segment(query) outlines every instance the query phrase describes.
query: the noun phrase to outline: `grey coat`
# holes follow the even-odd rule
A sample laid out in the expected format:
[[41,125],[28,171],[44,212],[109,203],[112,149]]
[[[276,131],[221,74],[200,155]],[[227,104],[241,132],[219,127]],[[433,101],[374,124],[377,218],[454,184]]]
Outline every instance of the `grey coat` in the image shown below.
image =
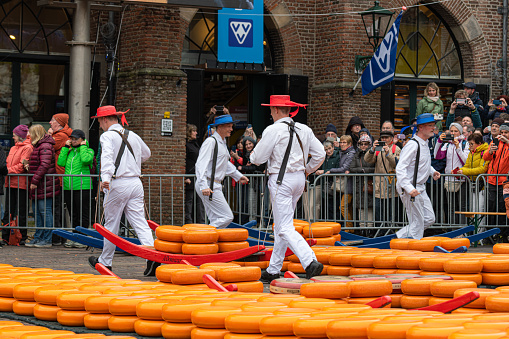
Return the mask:
[[[353,146],[349,146],[345,151],[340,150],[339,152],[340,158],[338,164],[336,168],[331,168],[330,171],[332,173],[344,173],[347,171],[349,171],[356,152]],[[352,194],[353,190],[352,185],[352,180],[348,177],[347,184],[347,194]]]

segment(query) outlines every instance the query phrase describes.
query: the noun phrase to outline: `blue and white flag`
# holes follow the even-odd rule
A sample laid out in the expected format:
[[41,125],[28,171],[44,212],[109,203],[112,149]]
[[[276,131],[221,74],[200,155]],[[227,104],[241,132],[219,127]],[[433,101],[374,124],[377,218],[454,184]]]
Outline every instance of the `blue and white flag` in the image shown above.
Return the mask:
[[395,72],[397,50],[399,29],[401,18],[404,11],[401,11],[382,42],[362,74],[362,94],[366,95],[375,89],[393,80]]

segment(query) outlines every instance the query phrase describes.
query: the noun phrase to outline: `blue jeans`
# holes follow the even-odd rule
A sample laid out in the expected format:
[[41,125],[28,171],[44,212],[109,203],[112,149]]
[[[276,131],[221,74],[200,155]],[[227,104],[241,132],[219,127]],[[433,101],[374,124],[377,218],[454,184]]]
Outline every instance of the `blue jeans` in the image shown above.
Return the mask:
[[[34,213],[36,217],[36,226],[39,228],[45,227],[46,228],[53,228],[52,207],[53,198],[47,198],[45,199],[38,199],[32,201],[32,206]],[[52,239],[52,229],[37,229],[34,236],[34,241],[51,243]]]

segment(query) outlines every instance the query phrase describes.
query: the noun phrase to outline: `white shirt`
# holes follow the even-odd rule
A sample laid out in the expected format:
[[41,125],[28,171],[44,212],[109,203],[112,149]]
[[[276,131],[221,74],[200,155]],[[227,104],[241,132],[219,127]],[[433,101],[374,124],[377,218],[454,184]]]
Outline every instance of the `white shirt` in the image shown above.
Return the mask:
[[[141,138],[135,133],[129,130],[128,138],[127,139],[133,150],[135,157],[133,155],[129,150],[127,146],[125,147],[116,175],[117,178],[124,177],[141,177],[141,164],[151,157],[151,151]],[[110,182],[115,170],[115,162],[122,143],[122,139],[120,135],[112,130],[116,130],[122,133],[124,132],[124,128],[119,124],[113,124],[108,130],[102,134],[100,138],[101,148],[101,180],[104,182]]]
[[225,141],[216,131],[212,136],[207,138],[202,145],[200,149],[198,158],[195,165],[196,177],[196,185],[202,190],[210,188],[210,180],[212,173],[213,154],[216,141],[218,145],[218,150],[216,168],[214,179],[217,181],[222,181],[226,175],[228,175],[238,182],[242,176],[242,175],[229,160],[230,160],[230,155]]
[[[278,174],[289,142],[290,133],[288,125],[282,122],[291,122],[293,121],[289,116],[276,121],[272,125],[267,127],[262,134],[262,137],[255,147],[250,156],[251,163],[258,165],[268,162],[267,167],[269,174]],[[306,170],[307,173],[312,173],[316,171],[324,161],[326,153],[323,146],[308,126],[299,123],[295,123],[295,131],[299,136],[302,143],[302,147],[304,151],[304,156],[296,135],[294,136],[286,170],[286,172],[296,172]],[[311,158],[305,165],[304,158],[307,161],[309,154]]]
[[398,163],[396,167],[396,173],[397,181],[396,186],[397,190],[401,195],[402,189],[409,194],[413,189],[417,189],[420,193],[425,190],[425,184],[428,178],[434,174],[435,170],[431,165],[431,156],[429,149],[428,141],[421,138],[417,135],[413,137],[418,141],[420,148],[420,153],[419,164],[416,183],[417,187],[414,188],[413,183],[414,174],[418,145],[415,141],[410,140],[402,149]]

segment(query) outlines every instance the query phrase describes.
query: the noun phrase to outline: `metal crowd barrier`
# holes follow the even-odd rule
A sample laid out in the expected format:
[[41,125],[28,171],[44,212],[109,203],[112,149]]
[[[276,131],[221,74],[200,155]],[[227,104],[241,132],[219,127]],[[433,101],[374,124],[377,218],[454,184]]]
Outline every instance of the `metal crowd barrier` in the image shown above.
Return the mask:
[[[307,187],[296,207],[294,217],[312,222],[325,221],[339,221],[345,230],[360,231],[369,236],[379,236],[391,233],[407,224],[407,216],[397,192],[395,174],[326,174],[308,177]],[[488,177],[493,177],[500,181],[504,175],[494,175],[482,174],[472,183],[469,177],[462,175],[444,174],[438,181],[428,180],[427,191],[435,211],[436,221],[432,228],[443,229],[460,228],[474,221],[454,212],[459,211],[474,212],[495,211],[505,212],[505,204],[502,197],[502,186],[491,185],[488,181]],[[145,198],[147,217],[161,225],[181,225],[185,223],[208,223],[199,197],[194,190],[194,175],[168,174],[147,174],[142,179],[145,191]],[[263,174],[246,174],[250,180],[248,184],[242,185],[227,177],[223,183],[223,192],[233,212],[235,222],[244,223],[250,220],[257,220],[259,228],[270,229],[272,224],[270,194]],[[96,219],[99,223],[103,214],[102,206],[103,192],[97,195],[98,175],[50,175],[58,178],[65,177],[91,178],[93,185],[92,189],[78,191],[73,195],[65,193],[51,200],[51,210],[42,214],[51,213],[53,227],[72,231],[76,223],[76,214],[79,214],[79,222],[89,223],[81,226],[90,227]],[[5,198],[4,211],[11,211],[13,215],[18,217],[18,228],[35,230],[34,205],[24,190],[5,188]],[[508,219],[504,216],[476,218],[479,227],[508,227]],[[45,206],[47,199],[34,199],[35,207]],[[129,235],[130,229],[127,221],[123,220],[123,235]],[[4,213],[2,217],[3,223],[9,220],[9,215]],[[13,175],[19,178],[31,175]],[[78,206],[72,209],[78,199]],[[55,187],[50,189],[57,192]]]

